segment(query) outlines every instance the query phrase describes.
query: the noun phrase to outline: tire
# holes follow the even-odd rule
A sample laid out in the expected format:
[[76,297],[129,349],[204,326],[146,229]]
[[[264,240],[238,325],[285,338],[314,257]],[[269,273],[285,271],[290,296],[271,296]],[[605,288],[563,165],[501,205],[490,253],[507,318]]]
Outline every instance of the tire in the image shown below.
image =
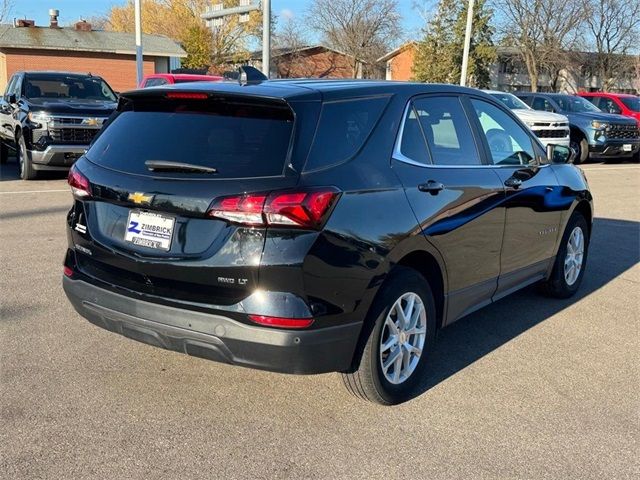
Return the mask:
[[570,139],[570,147],[576,151],[576,157],[573,163],[578,165],[587,161],[589,153],[588,148],[588,143],[586,139],[582,137],[581,139],[580,137],[576,138],[575,137]]
[[17,145],[16,155],[18,167],[18,172],[21,179],[26,180],[32,180],[37,178],[37,173],[33,167],[31,160],[27,152],[26,145],[24,139],[21,134],[17,139],[16,143]]
[[[574,212],[565,229],[551,275],[543,284],[543,291],[549,295],[558,298],[568,298],[575,294],[579,287],[583,278],[586,265],[590,236],[587,222],[582,214],[578,212]],[[575,237],[572,238],[576,229],[580,230],[582,237],[582,253],[579,260],[576,254],[571,254],[570,249],[576,250],[574,247],[569,245],[570,238],[572,241],[571,245],[575,245]],[[577,276],[569,273],[570,267],[566,265],[573,265],[577,270]]]
[[[391,405],[403,402],[417,395],[426,371],[429,355],[433,348],[436,330],[436,312],[433,296],[428,282],[415,270],[405,267],[395,267],[379,291],[367,316],[362,338],[351,369],[341,374],[345,386],[349,392],[361,399],[383,405]],[[410,322],[408,330],[421,332],[424,327],[424,334],[416,333],[407,335],[404,330],[398,335],[393,335],[391,325],[401,321],[396,307],[399,302],[403,310],[408,309],[412,299],[415,310],[416,320]],[[398,351],[402,353],[400,362],[389,361],[385,374],[382,363],[389,360]],[[421,354],[417,356],[412,347],[418,347],[422,343]],[[381,344],[382,339],[388,348],[384,349]],[[398,345],[398,341],[404,341],[403,345]],[[420,311],[419,299],[424,316]],[[411,352],[406,346],[412,345]],[[403,380],[403,372],[407,375]]]
[[8,160],[8,148],[6,144],[1,140],[0,141],[0,164],[6,164]]

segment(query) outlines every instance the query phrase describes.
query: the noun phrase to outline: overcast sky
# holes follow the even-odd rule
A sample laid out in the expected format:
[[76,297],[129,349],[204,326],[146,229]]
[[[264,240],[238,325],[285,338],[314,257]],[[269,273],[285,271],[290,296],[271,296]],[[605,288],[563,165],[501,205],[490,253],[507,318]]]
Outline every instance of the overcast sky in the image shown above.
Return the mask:
[[[17,0],[10,17],[35,19],[37,25],[43,26],[48,25],[49,18],[48,13],[49,8],[57,8],[60,12],[59,22],[64,26],[80,19],[105,14],[111,6],[124,4],[126,0]],[[414,8],[415,0],[398,0],[399,9],[403,19],[404,39],[411,39],[418,38],[423,21],[417,10]],[[281,18],[302,18],[311,0],[271,0],[273,12]],[[311,42],[318,39],[310,38]],[[420,4],[424,2],[419,0]]]

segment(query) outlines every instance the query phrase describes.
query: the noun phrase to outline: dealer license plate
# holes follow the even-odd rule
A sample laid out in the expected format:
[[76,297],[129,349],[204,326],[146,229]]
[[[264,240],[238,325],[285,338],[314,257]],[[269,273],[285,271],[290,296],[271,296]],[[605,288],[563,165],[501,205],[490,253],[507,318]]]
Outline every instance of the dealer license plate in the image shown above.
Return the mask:
[[150,212],[132,210],[129,214],[126,232],[125,233],[125,241],[130,242],[136,245],[166,251],[170,249],[173,233],[175,220],[174,218]]
[[631,152],[632,150],[632,145],[630,144],[623,144],[622,149],[625,152]]

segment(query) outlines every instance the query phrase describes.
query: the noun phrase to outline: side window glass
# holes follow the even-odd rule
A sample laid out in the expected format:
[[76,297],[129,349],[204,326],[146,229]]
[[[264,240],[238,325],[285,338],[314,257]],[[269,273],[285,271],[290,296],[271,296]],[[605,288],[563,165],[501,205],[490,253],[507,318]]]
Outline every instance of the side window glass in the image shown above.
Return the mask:
[[481,162],[467,117],[458,97],[427,97],[415,101],[414,107],[427,142],[433,163],[437,165],[480,165]]
[[532,141],[528,133],[513,119],[505,112],[490,103],[481,100],[471,99],[472,104],[487,140],[493,164],[498,165],[527,165],[536,163]]
[[403,125],[402,137],[400,141],[400,153],[411,160],[425,164],[429,163],[427,148],[422,130],[419,123],[417,114],[412,105],[407,112]]
[[13,83],[11,92],[9,93],[13,93],[16,95],[16,99],[21,97],[21,86],[22,82],[20,77],[16,76]]
[[162,78],[149,78],[145,83],[144,87],[149,87],[158,86],[162,85],[167,84],[167,80]]
[[620,114],[621,110],[618,106],[613,100],[609,99],[604,99],[603,97],[604,104],[602,110],[609,113]]
[[533,109],[538,110],[552,112],[554,111],[554,109],[550,102],[542,97],[535,97],[532,106]]
[[373,97],[360,99],[325,102],[322,107],[319,123],[307,162],[305,166],[305,171],[315,170],[344,162],[350,159],[362,148],[385,108],[390,97]]

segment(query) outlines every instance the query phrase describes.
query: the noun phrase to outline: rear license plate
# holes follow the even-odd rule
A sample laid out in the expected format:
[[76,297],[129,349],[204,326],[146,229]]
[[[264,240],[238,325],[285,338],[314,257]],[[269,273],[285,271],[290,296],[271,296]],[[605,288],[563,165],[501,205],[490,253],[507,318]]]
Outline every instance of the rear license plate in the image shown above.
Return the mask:
[[150,212],[134,210],[129,213],[126,233],[125,231],[125,240],[136,245],[156,249],[167,251],[170,249],[174,227],[175,220],[174,218]]
[[629,152],[632,151],[632,145],[630,144],[625,144],[622,146],[622,150],[625,152]]

